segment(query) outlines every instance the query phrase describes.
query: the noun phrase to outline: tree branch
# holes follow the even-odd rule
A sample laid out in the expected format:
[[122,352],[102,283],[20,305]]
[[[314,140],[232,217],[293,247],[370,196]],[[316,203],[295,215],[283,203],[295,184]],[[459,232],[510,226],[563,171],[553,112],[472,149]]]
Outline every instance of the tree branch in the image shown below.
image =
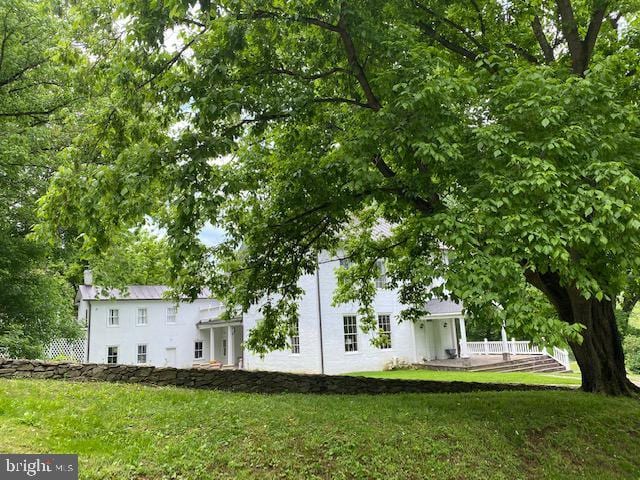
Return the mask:
[[577,23],[575,19],[573,9],[569,0],[556,0],[561,22],[562,32],[567,42],[572,61],[572,72],[578,75],[582,75],[587,70],[604,17],[609,4],[605,1],[595,8],[591,16],[585,39],[581,40],[579,35]]
[[347,28],[345,17],[341,16],[338,23],[340,37],[346,52],[348,61],[357,80],[363,90],[370,108],[376,111],[380,110],[382,106],[380,102],[374,93],[361,64],[359,63],[355,46]]
[[425,6],[418,2],[415,2],[415,5],[420,9],[439,20],[449,25],[461,33],[475,45],[478,49],[484,53],[488,53],[488,48],[477,40],[475,37],[468,29],[444,16],[436,12],[430,8]]
[[508,43],[504,45],[509,48],[521,56],[528,61],[533,64],[539,64],[538,58],[527,51],[523,48],[513,43]]
[[479,58],[477,54],[458,44],[453,42],[437,33],[431,26],[424,22],[418,22],[418,26],[422,32],[433,39],[452,52],[460,55],[474,62]]
[[3,80],[0,80],[0,87],[7,85],[13,82],[18,80],[22,75],[28,71],[38,67],[44,63],[46,59],[41,59],[25,66],[16,72],[12,75]]
[[281,68],[277,68],[271,69],[268,73],[287,75],[292,77],[299,78],[312,81],[328,77],[336,73],[351,73],[347,69],[340,67],[335,67],[328,70],[308,75],[288,69]]
[[136,86],[136,90],[139,90],[143,88],[154,81],[165,72],[170,68],[181,58],[185,51],[189,49],[201,35],[208,30],[205,28],[195,34],[193,38],[178,51],[170,60],[165,63],[159,71],[154,74],[148,79]]
[[532,21],[531,25],[534,35],[540,46],[546,63],[552,63],[555,59],[553,49],[549,43],[544,32],[542,24],[538,15],[536,15]]
[[311,99],[313,103],[343,103],[350,104],[365,108],[374,109],[369,103],[360,102],[354,99],[338,97],[319,97]]
[[597,8],[593,11],[583,45],[584,45],[584,69],[585,71],[592,56],[596,41],[605,16],[606,10],[608,6],[608,2],[604,2],[601,7]]
[[470,0],[470,2],[474,8],[477,14],[482,36],[485,36],[486,32],[484,21],[481,10],[476,0]]

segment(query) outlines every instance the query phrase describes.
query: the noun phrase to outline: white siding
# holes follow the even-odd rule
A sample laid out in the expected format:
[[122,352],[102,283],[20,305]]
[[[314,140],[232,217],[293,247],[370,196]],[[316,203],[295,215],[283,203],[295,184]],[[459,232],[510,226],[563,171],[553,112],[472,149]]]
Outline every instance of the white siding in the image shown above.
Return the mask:
[[[200,299],[190,303],[180,303],[175,324],[167,324],[167,308],[172,306],[173,302],[162,300],[91,300],[91,318],[89,352],[89,362],[106,363],[107,346],[118,346],[118,363],[127,364],[135,364],[137,359],[137,344],[147,344],[147,364],[162,366],[168,365],[167,349],[176,348],[176,367],[191,367],[194,361],[194,343],[196,339],[203,340],[204,360],[208,360],[209,344],[208,331],[199,331],[196,325],[199,320],[200,309],[210,305],[213,301]],[[107,326],[108,310],[114,308],[119,309],[119,327]],[[147,325],[136,325],[137,308],[147,308]],[[84,309],[87,301],[80,301],[79,318]]]
[[[357,304],[332,306],[332,297],[337,284],[335,270],[339,265],[338,261],[331,261],[326,257],[321,260],[319,272],[321,299],[323,344],[324,350],[324,373],[329,374],[337,374],[358,371],[369,371],[380,370],[396,357],[407,362],[416,362],[416,352],[413,323],[397,323],[397,316],[403,306],[397,301],[397,291],[380,289],[374,303],[376,314],[390,314],[392,349],[379,349],[371,344],[371,335],[358,330],[358,352],[344,352],[343,315],[356,314]],[[300,338],[300,355],[294,355],[287,351],[271,352],[262,358],[246,350],[244,367],[248,369],[316,373],[321,372],[320,353],[320,335],[317,302],[316,275],[307,275],[301,279],[300,285],[306,292],[301,301],[299,326]],[[245,317],[244,324],[245,338],[260,318],[257,308],[253,308]]]

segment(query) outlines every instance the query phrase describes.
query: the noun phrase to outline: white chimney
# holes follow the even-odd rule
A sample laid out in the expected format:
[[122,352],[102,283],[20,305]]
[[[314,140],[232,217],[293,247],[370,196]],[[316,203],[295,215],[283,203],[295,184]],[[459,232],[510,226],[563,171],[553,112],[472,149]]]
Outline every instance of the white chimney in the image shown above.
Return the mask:
[[85,269],[83,273],[84,273],[84,285],[91,286],[93,283],[93,275],[91,270],[89,269]]

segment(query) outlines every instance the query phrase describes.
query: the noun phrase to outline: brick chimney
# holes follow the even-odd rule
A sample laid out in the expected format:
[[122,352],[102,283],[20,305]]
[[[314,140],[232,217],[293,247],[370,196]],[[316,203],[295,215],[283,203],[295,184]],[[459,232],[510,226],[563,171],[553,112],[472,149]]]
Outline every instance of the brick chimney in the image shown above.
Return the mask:
[[91,270],[89,269],[85,269],[83,273],[84,275],[84,285],[91,286],[93,285],[93,275]]

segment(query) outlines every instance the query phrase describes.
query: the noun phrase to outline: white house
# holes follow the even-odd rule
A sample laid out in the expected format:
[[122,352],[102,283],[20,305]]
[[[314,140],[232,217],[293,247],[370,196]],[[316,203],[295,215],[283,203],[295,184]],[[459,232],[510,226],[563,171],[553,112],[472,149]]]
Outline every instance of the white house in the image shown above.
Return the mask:
[[298,335],[291,338],[291,349],[272,352],[262,358],[242,347],[249,332],[260,320],[259,304],[241,318],[229,322],[219,319],[224,307],[205,292],[196,301],[175,303],[163,297],[168,286],[129,286],[126,293],[113,290],[105,293],[93,285],[90,272],[85,272],[85,285],[80,286],[77,297],[78,318],[87,328],[87,361],[101,363],[145,364],[186,368],[199,364],[208,365],[214,362],[233,368],[313,373],[337,374],[355,371],[380,370],[387,364],[393,362],[419,363],[425,360],[444,359],[454,356],[467,357],[465,324],[460,305],[452,302],[431,301],[426,307],[431,314],[419,322],[398,323],[397,318],[403,307],[397,300],[397,291],[386,289],[384,275],[376,281],[378,291],[374,305],[380,329],[389,333],[390,342],[382,349],[371,344],[371,336],[362,332],[358,326],[357,306],[353,304],[331,306],[336,283],[335,271],[340,261],[324,255],[315,274],[305,276],[299,281],[306,293],[300,301]]

